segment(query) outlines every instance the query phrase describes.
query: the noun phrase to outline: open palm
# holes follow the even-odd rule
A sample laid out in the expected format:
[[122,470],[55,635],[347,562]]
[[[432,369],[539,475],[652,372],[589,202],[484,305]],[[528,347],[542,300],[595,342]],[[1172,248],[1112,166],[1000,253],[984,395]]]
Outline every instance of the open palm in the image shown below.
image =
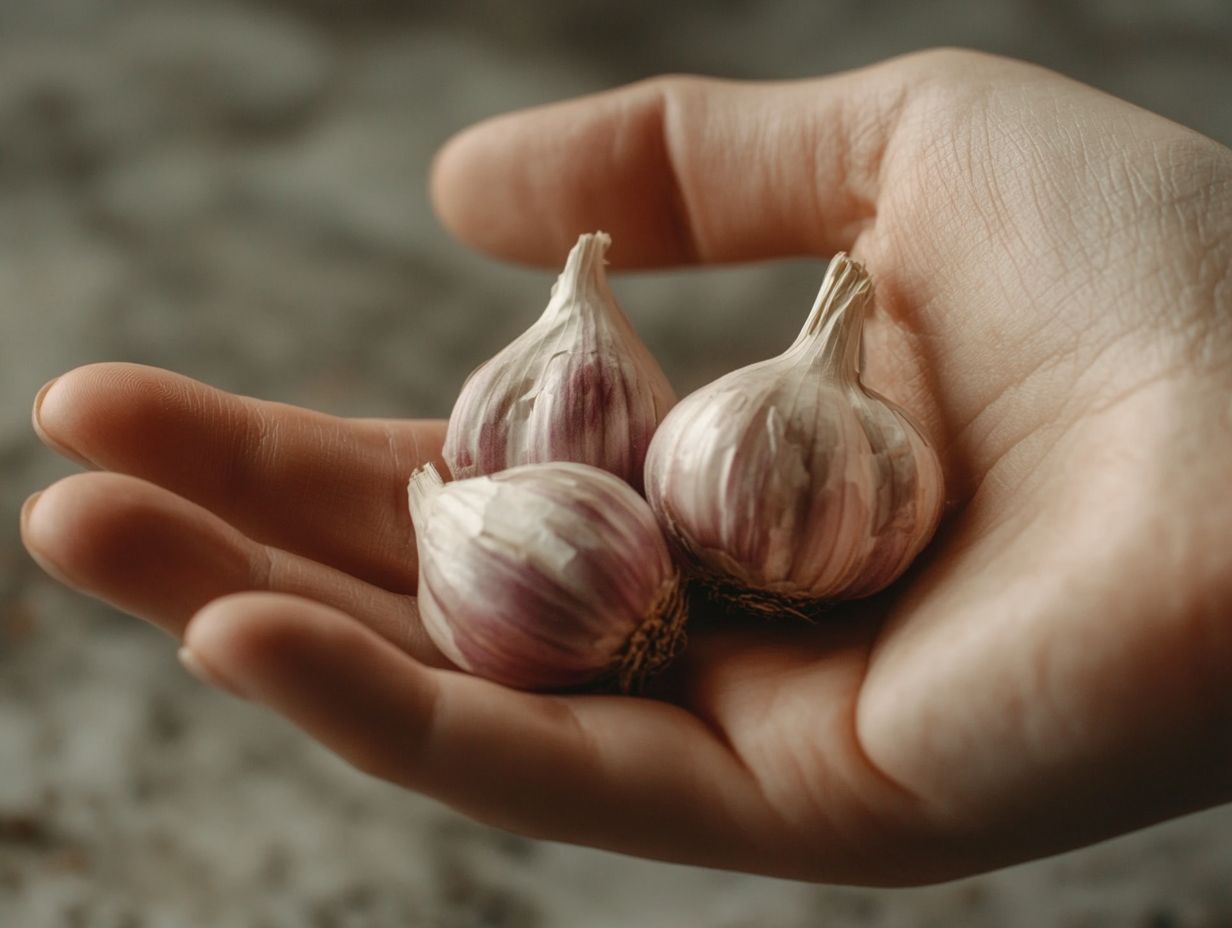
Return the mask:
[[364,770],[437,797],[479,819],[524,833],[680,861],[828,881],[911,883],[955,876],[1054,851],[1232,798],[1232,500],[1226,491],[1232,460],[1232,152],[1185,129],[1038,68],[967,53],[941,51],[817,81],[759,86],[673,78],[496,120],[464,133],[441,154],[433,181],[441,217],[467,242],[516,259],[556,264],[578,232],[604,227],[620,244],[617,262],[638,267],[853,250],[878,281],[877,307],[867,327],[865,381],[912,411],[943,455],[951,507],[937,539],[912,572],[886,594],[836,609],[818,626],[765,625],[699,631],[658,699],[520,694],[446,668],[414,619],[414,542],[404,500],[413,466],[439,457],[444,423],[341,419],[222,393],[170,373],[129,365],[95,365],[69,373],[39,394],[35,422],[45,442],[95,470],[60,482],[26,505],[22,527],[29,550],[53,575],[186,637],[189,663],[221,685],[274,707]]

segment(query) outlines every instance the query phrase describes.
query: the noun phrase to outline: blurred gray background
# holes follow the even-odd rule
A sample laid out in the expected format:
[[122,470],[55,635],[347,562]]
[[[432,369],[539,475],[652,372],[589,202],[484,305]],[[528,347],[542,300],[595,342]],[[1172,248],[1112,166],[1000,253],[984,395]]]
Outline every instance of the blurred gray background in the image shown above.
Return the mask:
[[[595,90],[662,71],[768,78],[821,74],[933,44],[958,44],[1034,59],[1232,143],[1232,4],[1225,0],[1046,0],[979,3],[954,0],[727,0],[425,4],[392,0],[0,0],[0,871],[0,924],[6,928],[185,926],[595,928],[804,928],[808,926],[1232,926],[1232,809],[1210,812],[1079,853],[941,887],[898,892],[831,889],[669,866],[523,840],[467,823],[436,804],[365,779],[263,711],[205,690],[179,671],[169,639],[53,585],[22,554],[16,528],[20,502],[33,490],[72,470],[34,442],[29,426],[30,399],[46,379],[83,362],[119,358],[169,367],[225,388],[354,415],[444,416],[465,374],[529,323],[543,306],[552,276],[498,264],[461,249],[436,226],[423,191],[431,154],[452,132],[485,115]],[[616,291],[681,391],[784,346],[813,295],[820,264],[790,261],[762,267],[618,278]]]

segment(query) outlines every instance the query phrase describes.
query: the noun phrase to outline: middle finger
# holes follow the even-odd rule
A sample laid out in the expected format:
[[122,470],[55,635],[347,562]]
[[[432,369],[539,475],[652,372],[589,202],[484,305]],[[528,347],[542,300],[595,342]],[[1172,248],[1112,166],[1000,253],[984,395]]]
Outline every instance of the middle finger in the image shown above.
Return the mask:
[[117,474],[79,474],[57,482],[27,504],[22,514],[22,537],[32,556],[55,578],[151,622],[179,638],[192,615],[215,599],[236,592],[267,591],[290,593],[342,609],[420,661],[437,666],[447,665],[422,629],[413,596],[393,593],[301,556],[253,541],[212,513],[149,482]]

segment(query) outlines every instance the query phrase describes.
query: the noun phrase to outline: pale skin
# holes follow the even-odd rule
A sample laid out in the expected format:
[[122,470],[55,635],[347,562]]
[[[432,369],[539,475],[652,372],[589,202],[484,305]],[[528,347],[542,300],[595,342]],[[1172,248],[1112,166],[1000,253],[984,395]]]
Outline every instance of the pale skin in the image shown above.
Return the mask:
[[23,540],[49,574],[183,638],[189,665],[211,682],[276,710],[362,770],[437,798],[479,820],[521,833],[663,859],[819,881],[904,885],[955,877],[1059,851],[1232,799],[1232,166],[1232,151],[1180,126],[1042,69],[968,52],[928,52],[824,79],[778,85],[667,78],[485,122],[452,140],[435,163],[431,191],[444,224],[463,241],[503,257],[557,267],[579,231],[609,230],[615,266],[658,266],[850,251],[874,273],[879,297],[867,330],[866,382],[911,410],[942,455],[950,502],[942,530],[915,569],[882,596],[838,609],[816,626],[698,632],[663,699],[521,694],[447,668],[412,619],[416,574],[404,486],[415,464],[439,458],[443,422],[347,420],[222,392],[167,371],[104,363],[70,371],[39,393],[34,422],[44,442],[90,469],[50,486],[24,508]]

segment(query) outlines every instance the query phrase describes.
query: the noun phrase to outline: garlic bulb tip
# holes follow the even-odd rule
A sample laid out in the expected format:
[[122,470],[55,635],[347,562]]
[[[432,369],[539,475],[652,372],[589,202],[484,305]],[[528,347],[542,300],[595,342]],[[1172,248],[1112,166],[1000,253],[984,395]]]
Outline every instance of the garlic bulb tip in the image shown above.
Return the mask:
[[570,253],[540,318],[511,344],[471,373],[450,415],[443,455],[456,479],[491,474],[520,464],[569,461],[601,467],[641,489],[643,460],[653,432],[676,398],[666,376],[634,331],[607,283],[604,257],[611,241],[606,232],[583,234]]

